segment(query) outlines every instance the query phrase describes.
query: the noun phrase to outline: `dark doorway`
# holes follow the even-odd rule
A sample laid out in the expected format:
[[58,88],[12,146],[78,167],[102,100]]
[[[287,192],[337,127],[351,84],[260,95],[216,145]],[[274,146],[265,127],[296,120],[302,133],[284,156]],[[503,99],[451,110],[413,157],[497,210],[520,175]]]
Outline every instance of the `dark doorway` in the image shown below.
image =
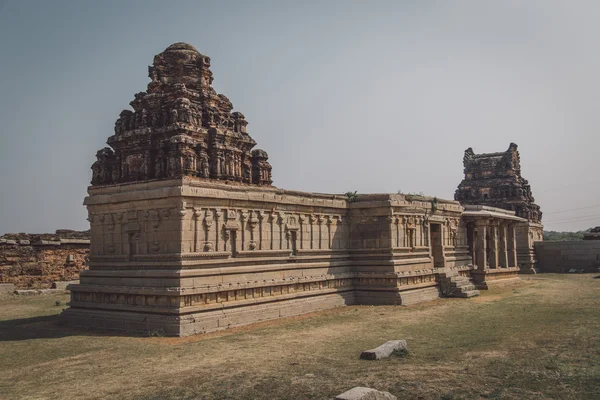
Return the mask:
[[437,223],[431,223],[430,225],[431,245],[433,260],[434,267],[445,267],[444,260],[443,242],[442,233],[442,225]]
[[132,261],[136,253],[136,248],[135,233],[131,231],[128,235],[129,252],[128,257],[130,261]]
[[294,231],[290,231],[290,232],[291,238],[290,236],[291,243],[292,255],[296,255],[297,253],[297,233],[294,229]]
[[237,231],[232,229],[230,232],[230,239],[231,255],[232,257],[236,257],[237,253]]

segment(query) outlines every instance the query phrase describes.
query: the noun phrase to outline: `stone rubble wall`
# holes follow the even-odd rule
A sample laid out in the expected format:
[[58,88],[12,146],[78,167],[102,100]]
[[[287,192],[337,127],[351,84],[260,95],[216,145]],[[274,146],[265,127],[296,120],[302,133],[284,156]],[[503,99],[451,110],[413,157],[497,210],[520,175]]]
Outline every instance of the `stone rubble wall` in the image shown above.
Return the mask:
[[89,253],[89,239],[56,237],[51,234],[41,235],[9,234],[0,237],[0,283],[11,283],[18,289],[47,289],[52,287],[53,282],[78,280],[81,271],[87,269],[86,261]]
[[598,272],[600,267],[600,241],[541,241],[535,243],[535,250],[538,262],[537,266],[541,272],[568,272],[572,270],[587,272]]

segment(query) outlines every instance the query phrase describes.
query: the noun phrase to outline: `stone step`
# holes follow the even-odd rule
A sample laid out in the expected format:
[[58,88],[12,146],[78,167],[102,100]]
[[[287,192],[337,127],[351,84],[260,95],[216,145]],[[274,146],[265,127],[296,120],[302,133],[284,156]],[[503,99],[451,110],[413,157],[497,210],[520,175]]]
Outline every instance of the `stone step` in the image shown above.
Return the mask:
[[451,282],[451,285],[455,287],[463,287],[465,286],[472,285],[472,283],[470,280],[466,279],[463,281],[457,281]]
[[480,294],[479,290],[468,290],[470,291],[466,291],[458,293],[457,292],[454,296],[456,297],[463,298],[468,298],[473,297],[481,295]]
[[463,293],[475,290],[477,290],[476,286],[474,285],[471,285],[463,287],[459,288],[455,288],[453,291],[453,294],[456,294]]
[[449,271],[451,272],[444,272],[439,274],[439,277],[442,278],[449,278],[458,276],[458,272],[454,271]]

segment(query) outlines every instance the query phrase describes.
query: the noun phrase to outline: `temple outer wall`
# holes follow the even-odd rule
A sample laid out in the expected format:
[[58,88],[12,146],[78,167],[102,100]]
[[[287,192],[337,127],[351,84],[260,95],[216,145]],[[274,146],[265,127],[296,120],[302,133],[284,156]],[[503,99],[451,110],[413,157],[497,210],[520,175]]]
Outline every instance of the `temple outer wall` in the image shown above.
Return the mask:
[[365,195],[352,204],[343,196],[314,194],[209,182],[190,178],[184,179],[92,188],[87,199],[92,238],[89,271],[82,272],[80,284],[70,286],[73,298],[63,316],[67,322],[81,326],[138,332],[161,331],[166,335],[181,336],[217,330],[273,318],[296,315],[347,304],[393,304],[404,305],[440,297],[436,274],[441,268],[434,266],[430,227],[435,226],[439,238],[436,247],[451,266],[470,263],[460,219],[462,207],[455,201],[441,201],[435,211],[429,199],[408,199],[402,195]]
[[598,272],[600,267],[600,242],[594,241],[540,241],[535,243],[535,249],[540,272],[567,272],[572,269],[579,271],[590,272]]
[[[349,218],[351,222],[350,252],[353,269],[356,275],[355,284],[356,300],[358,304],[366,304],[407,305],[434,299],[440,297],[439,286],[436,275],[447,266],[468,266],[471,262],[466,242],[466,228],[461,223],[460,216],[463,210],[458,202],[441,200],[439,206],[435,210],[432,206],[433,198],[386,194],[361,194],[359,202],[349,204]],[[431,225],[438,226],[439,240],[434,246],[431,233]],[[439,251],[439,257],[444,264],[443,268],[435,267],[433,249]]]

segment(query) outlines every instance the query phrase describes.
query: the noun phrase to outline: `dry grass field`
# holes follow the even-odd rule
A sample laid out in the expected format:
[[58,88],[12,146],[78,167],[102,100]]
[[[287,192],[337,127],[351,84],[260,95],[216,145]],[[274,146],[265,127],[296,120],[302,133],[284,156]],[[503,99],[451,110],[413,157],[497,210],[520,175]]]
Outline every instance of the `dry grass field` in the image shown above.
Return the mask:
[[[353,306],[206,335],[185,338],[131,337],[70,330],[58,325],[58,315],[67,300],[67,295],[47,295],[27,297],[9,295],[0,297],[0,397],[4,399],[290,399],[327,399],[358,385],[389,391],[400,399],[600,399],[600,280],[593,274],[571,275],[544,274],[525,279],[519,285],[483,292],[481,297],[470,299],[444,299],[409,307],[383,307]],[[374,347],[390,339],[407,339],[410,351],[407,357],[373,361],[358,360],[361,350]]]

